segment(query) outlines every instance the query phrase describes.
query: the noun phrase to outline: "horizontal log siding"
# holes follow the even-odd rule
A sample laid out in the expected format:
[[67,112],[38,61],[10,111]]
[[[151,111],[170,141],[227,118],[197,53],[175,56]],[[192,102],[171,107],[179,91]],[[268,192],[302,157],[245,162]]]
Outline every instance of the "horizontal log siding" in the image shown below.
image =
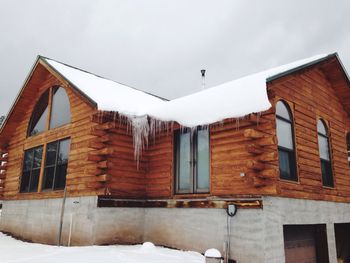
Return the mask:
[[[90,171],[95,167],[95,163],[87,160],[87,155],[91,150],[88,146],[90,140],[94,137],[90,133],[91,128],[94,124],[91,121],[91,116],[95,110],[92,106],[88,104],[69,87],[47,71],[44,66],[39,63],[28,83],[15,109],[14,113],[15,117],[10,121],[17,121],[17,127],[9,140],[7,150],[9,154],[7,172],[5,180],[5,184],[4,199],[8,200],[15,199],[25,199],[48,198],[58,197],[63,195],[63,191],[53,191],[37,193],[19,193],[23,159],[25,150],[45,143],[55,141],[67,137],[71,137],[71,144],[67,175],[67,184],[68,196],[94,195],[104,193],[101,189],[101,184],[96,181],[96,175]],[[31,137],[27,138],[28,125],[34,108],[43,91],[55,85],[59,85],[64,87],[68,95],[71,106],[71,123]],[[21,112],[22,114],[15,113]]]
[[[299,182],[290,182],[279,180],[277,186],[279,195],[287,197],[335,201],[350,201],[350,170],[347,157],[346,134],[349,130],[349,117],[342,104],[336,90],[327,79],[321,69],[316,67],[306,71],[287,76],[269,83],[270,98],[272,104],[275,105],[278,99],[283,99],[287,101],[291,107],[293,115],[295,127],[295,134]],[[323,187],[318,147],[317,128],[317,121],[320,117],[328,124],[332,161],[333,166],[334,188]]]

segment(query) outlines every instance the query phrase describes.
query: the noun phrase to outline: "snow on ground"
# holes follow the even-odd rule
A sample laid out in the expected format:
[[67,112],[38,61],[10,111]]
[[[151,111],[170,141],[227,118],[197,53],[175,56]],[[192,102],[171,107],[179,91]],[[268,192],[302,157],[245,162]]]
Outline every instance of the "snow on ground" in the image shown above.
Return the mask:
[[201,263],[205,262],[204,256],[196,252],[188,252],[153,246],[150,242],[143,245],[125,246],[112,245],[108,246],[65,247],[61,247],[30,243],[20,241],[0,233],[0,263],[18,263],[22,262],[31,263],[75,263],[79,262],[90,263],[100,262],[123,263]]

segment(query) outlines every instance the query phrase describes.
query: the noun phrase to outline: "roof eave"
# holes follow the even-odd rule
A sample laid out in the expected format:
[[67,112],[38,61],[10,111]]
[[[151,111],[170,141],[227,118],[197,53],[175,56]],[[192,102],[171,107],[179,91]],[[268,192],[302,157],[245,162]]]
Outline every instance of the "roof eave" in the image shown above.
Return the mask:
[[305,69],[309,68],[317,64],[325,61],[335,57],[340,63],[344,72],[349,80],[349,77],[342,63],[341,62],[339,57],[337,53],[336,52],[331,54],[330,54],[325,57],[318,59],[302,65],[288,70],[269,77],[266,79],[266,83],[271,82],[282,77],[286,76],[299,71]]

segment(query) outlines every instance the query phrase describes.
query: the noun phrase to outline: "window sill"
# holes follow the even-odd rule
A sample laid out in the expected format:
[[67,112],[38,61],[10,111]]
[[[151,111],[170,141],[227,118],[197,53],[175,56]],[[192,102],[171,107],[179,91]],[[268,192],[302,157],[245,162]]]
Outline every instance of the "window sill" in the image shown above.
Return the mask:
[[178,193],[180,194],[174,194],[173,198],[176,199],[188,199],[205,198],[211,196],[210,193],[181,193],[182,194]]
[[293,180],[281,179],[280,177],[279,181],[283,183],[288,183],[300,185],[300,181],[299,180],[295,181]]
[[333,187],[329,186],[322,186],[322,189],[332,190],[336,190],[336,188],[334,185]]

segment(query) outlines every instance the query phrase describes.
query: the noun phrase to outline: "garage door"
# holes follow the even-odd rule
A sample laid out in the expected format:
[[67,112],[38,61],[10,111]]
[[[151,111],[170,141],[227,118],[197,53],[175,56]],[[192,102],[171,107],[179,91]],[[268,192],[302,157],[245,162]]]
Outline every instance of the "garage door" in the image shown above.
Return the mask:
[[323,230],[321,225],[285,225],[284,228],[284,242],[286,263],[313,263],[328,262],[328,253],[327,242],[325,234],[325,225]]

